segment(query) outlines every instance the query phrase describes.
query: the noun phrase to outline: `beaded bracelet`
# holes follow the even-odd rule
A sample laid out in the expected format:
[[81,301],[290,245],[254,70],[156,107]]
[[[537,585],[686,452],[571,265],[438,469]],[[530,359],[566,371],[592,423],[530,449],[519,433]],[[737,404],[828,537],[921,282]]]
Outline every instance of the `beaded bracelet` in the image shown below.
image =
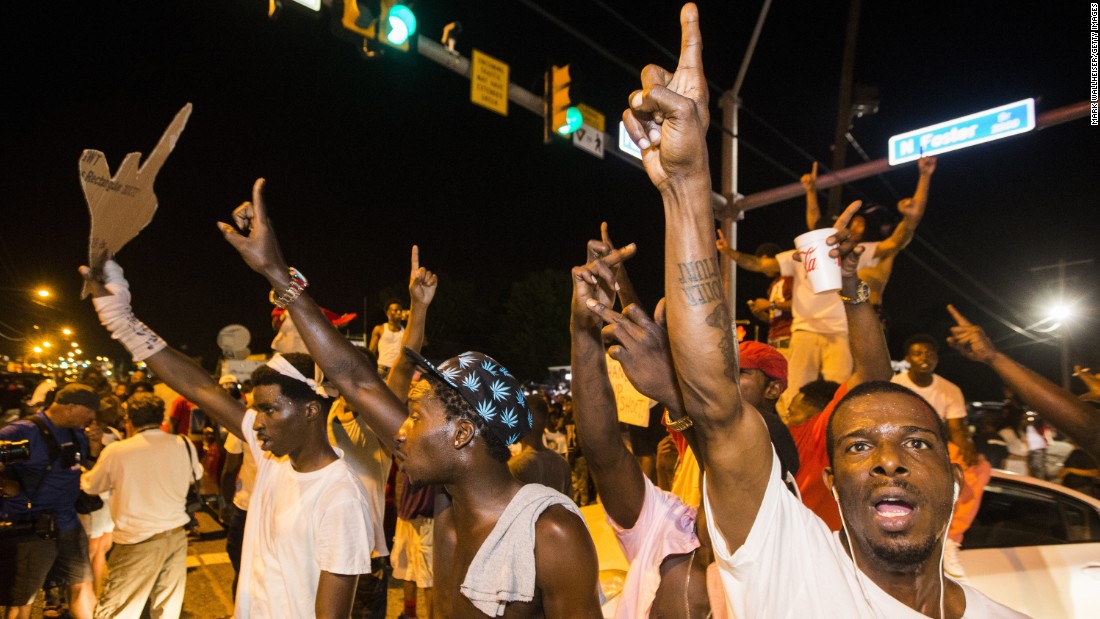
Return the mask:
[[285,290],[281,293],[277,295],[273,288],[269,293],[269,301],[274,305],[282,309],[287,309],[287,307],[297,299],[308,285],[308,281],[302,273],[293,267],[289,267],[288,270],[291,281]]

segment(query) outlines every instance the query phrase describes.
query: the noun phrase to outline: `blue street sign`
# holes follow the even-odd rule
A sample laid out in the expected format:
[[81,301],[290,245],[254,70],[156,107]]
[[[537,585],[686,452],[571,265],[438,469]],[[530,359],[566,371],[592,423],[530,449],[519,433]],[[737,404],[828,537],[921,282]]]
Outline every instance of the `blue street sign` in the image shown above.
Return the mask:
[[1035,128],[1034,99],[1031,98],[891,137],[888,143],[888,158],[890,166],[915,160],[922,156],[932,156],[1026,132]]
[[618,146],[620,150],[633,156],[640,160],[642,159],[641,149],[637,145],[629,136],[622,121],[619,121],[619,135]]

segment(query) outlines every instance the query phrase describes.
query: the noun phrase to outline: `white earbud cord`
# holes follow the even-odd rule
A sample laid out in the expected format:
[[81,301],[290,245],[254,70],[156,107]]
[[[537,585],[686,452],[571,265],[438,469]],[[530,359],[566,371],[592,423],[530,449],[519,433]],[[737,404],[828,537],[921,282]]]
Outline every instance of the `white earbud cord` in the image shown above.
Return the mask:
[[[849,551],[853,565],[853,574],[863,596],[869,607],[872,605],[859,577],[859,570],[854,547],[854,542],[849,530],[840,505],[838,495],[834,486],[833,491],[834,500],[837,504],[843,530],[848,543]],[[955,511],[955,502],[953,501],[949,517],[941,536],[941,550],[939,563],[940,595],[939,605],[940,613],[940,619],[946,619],[945,610],[945,585],[943,564],[948,530]]]

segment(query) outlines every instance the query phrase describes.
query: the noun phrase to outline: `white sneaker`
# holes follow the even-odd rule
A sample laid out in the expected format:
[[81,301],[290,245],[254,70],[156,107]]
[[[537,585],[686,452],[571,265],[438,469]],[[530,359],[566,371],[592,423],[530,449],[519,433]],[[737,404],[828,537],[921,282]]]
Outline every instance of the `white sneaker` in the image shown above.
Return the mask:
[[946,574],[959,581],[965,580],[966,576],[959,557],[960,544],[950,539],[946,539],[944,545],[943,567]]

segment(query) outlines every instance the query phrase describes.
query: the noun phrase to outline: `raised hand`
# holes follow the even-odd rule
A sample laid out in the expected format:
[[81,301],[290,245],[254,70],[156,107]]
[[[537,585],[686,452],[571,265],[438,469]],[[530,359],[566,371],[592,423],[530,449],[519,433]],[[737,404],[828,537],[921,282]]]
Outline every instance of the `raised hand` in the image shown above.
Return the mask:
[[717,234],[716,247],[718,251],[723,252],[729,249],[729,245],[727,241],[721,228],[717,229]]
[[998,351],[981,327],[972,323],[959,312],[954,306],[949,304],[947,310],[956,322],[956,326],[950,327],[951,335],[947,339],[948,343],[965,357],[970,360],[985,363],[991,363]]
[[411,265],[409,289],[410,299],[413,303],[419,303],[425,305],[429,305],[434,297],[438,282],[436,275],[419,265],[419,253],[418,246],[414,245],[411,251]]
[[615,278],[612,268],[636,254],[636,245],[632,243],[620,248],[611,250],[601,241],[590,240],[588,244],[588,260],[585,265],[574,267],[571,272],[574,288],[572,303],[572,319],[575,327],[590,328],[600,325],[599,320],[588,310],[587,301],[592,300],[605,305],[610,305],[614,297],[616,287]]
[[709,121],[709,92],[702,66],[702,40],[699,28],[697,7],[692,3],[686,3],[682,9],[680,17],[682,32],[681,50],[677,70],[671,74],[657,65],[647,65],[641,73],[642,89],[633,92],[629,98],[629,109],[624,112],[623,120],[630,137],[641,147],[643,164],[652,183],[659,188],[664,188],[670,179],[683,180],[689,177],[710,180],[705,137]]
[[918,168],[921,176],[931,176],[935,170],[937,161],[936,157],[921,157],[918,161]]
[[807,192],[812,192],[816,190],[816,183],[818,176],[818,162],[814,161],[812,165],[812,169],[811,173],[805,174],[801,177],[800,181],[802,185]]
[[265,207],[262,194],[266,179],[260,178],[254,182],[251,202],[244,202],[233,211],[232,216],[234,222],[241,232],[239,233],[229,224],[222,222],[217,224],[224,237],[238,252],[250,268],[264,276],[275,285],[285,285],[289,280],[286,263],[282,256],[280,247]]
[[[826,240],[827,245],[837,245],[829,250],[829,256],[840,260],[841,264],[842,277],[848,278],[858,276],[859,259],[866,248],[852,240],[848,225],[862,206],[862,202],[858,200],[851,203],[833,225],[838,231]],[[801,261],[801,254],[796,251],[793,255],[794,260]]]
[[756,299],[748,300],[747,304],[751,312],[755,314],[769,312],[771,308],[771,301],[764,298],[758,298]]
[[659,302],[652,320],[638,304],[629,305],[621,314],[591,298],[587,303],[588,308],[605,323],[602,334],[605,341],[613,342],[608,351],[608,355],[620,363],[628,379],[640,393],[665,405],[679,406],[679,391],[669,346],[663,299]]

